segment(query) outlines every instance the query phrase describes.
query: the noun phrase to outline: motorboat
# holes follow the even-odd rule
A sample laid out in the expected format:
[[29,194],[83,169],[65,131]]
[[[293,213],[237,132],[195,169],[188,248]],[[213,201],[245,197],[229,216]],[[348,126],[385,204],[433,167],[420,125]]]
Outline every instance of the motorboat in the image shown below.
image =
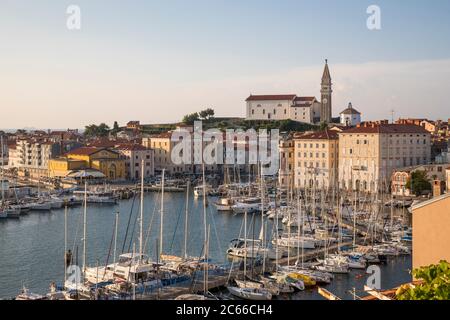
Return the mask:
[[227,198],[221,198],[216,202],[213,204],[215,205],[217,210],[220,211],[232,211],[232,206],[234,203],[233,199],[231,198],[225,197]]
[[244,212],[251,213],[256,212],[261,210],[261,199],[257,198],[244,198],[246,199],[236,200],[235,204],[231,207],[232,211],[237,214],[241,214],[246,213]]

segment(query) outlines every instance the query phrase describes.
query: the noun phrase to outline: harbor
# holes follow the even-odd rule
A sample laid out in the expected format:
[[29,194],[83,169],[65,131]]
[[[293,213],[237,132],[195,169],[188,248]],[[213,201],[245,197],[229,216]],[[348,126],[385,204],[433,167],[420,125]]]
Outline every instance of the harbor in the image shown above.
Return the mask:
[[[185,295],[212,295],[217,299],[239,299],[227,290],[234,282],[245,288],[261,277],[268,289],[273,283],[288,283],[288,293],[270,294],[272,299],[318,299],[319,282],[311,286],[304,285],[316,276],[326,274],[327,281],[320,284],[349,299],[351,290],[362,292],[367,276],[365,267],[350,268],[343,252],[353,252],[356,247],[365,248],[372,244],[371,250],[386,250],[383,244],[375,245],[379,238],[371,238],[370,225],[361,226],[344,214],[346,207],[325,205],[325,197],[322,192],[323,209],[307,204],[313,198],[320,204],[321,195],[302,194],[304,204],[286,194],[272,197],[269,186],[259,189],[266,191],[258,194],[258,188],[264,181],[216,187],[201,186],[181,191],[169,188],[162,197],[162,185],[145,188],[141,198],[139,187],[126,187],[119,190],[132,190],[134,196],[123,198],[111,192],[115,188],[100,186],[78,190],[66,195],[60,195],[62,205],[46,210],[31,210],[16,219],[0,219],[0,250],[4,258],[0,262],[2,270],[11,270],[0,275],[0,282],[4,284],[0,290],[0,299],[14,298],[22,289],[45,296],[53,282],[61,289],[67,276],[64,271],[65,248],[71,252],[71,260],[74,265],[81,265],[85,255],[91,273],[98,271],[90,285],[98,288],[99,269],[109,265],[122,253],[138,251],[142,240],[145,255],[153,262],[155,278],[148,288],[137,290],[137,282],[125,295],[120,289],[113,295],[79,296],[84,299],[173,299]],[[409,252],[395,251],[376,251],[387,260],[372,261],[391,274],[382,280],[387,289],[409,280],[411,263]],[[408,227],[407,210],[379,205],[396,226]],[[161,261],[161,242],[163,254],[175,259],[178,270],[183,263],[191,268],[188,273],[172,273],[174,261]],[[245,209],[223,208],[224,199],[228,199],[235,204],[243,203]],[[168,279],[157,278],[161,269],[172,270]],[[205,254],[205,226],[208,227],[207,250]],[[346,271],[333,274],[335,264]],[[304,279],[289,283],[295,275]],[[164,213],[164,223],[161,229],[161,209]],[[70,207],[67,199],[78,199]],[[378,225],[379,231],[387,229],[385,225]],[[311,238],[315,239],[312,248],[308,244]],[[203,198],[202,190],[211,196]],[[140,213],[143,218],[140,232]],[[205,278],[205,264],[209,273]],[[82,237],[85,225],[86,238]],[[201,257],[183,259],[178,257]],[[233,239],[243,240],[233,243]],[[112,255],[112,243],[115,249]]]

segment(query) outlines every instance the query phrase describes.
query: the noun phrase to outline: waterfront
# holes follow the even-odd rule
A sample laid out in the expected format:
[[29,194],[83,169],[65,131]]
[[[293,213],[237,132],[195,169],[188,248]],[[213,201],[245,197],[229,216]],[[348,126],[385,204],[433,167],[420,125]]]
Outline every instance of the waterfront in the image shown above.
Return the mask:
[[[31,212],[20,219],[0,221],[0,284],[0,298],[9,298],[16,295],[24,285],[33,292],[44,293],[48,291],[49,284],[53,281],[62,283],[64,272],[64,209],[47,212]],[[87,258],[89,266],[104,265],[108,256],[113,233],[114,213],[120,211],[118,245],[119,253],[125,246],[125,252],[132,250],[132,242],[137,243],[138,225],[135,221],[139,208],[139,199],[136,198],[133,206],[133,199],[120,201],[119,205],[113,206],[89,205],[87,219]],[[244,215],[217,212],[210,198],[210,204],[207,209],[207,219],[211,227],[210,256],[213,261],[220,264],[228,261],[225,253],[230,240],[238,237]],[[185,193],[166,193],[164,204],[164,235],[163,240],[165,253],[179,255],[183,253],[184,237]],[[160,230],[159,219],[160,198],[159,193],[146,193],[144,200],[144,222],[145,234],[151,225],[145,251],[156,260],[155,252]],[[190,200],[188,242],[188,254],[195,256],[201,255],[204,234],[202,198],[196,199],[191,195]],[[411,267],[411,256],[392,258],[387,265],[381,266],[381,282],[383,290],[411,280],[408,271]],[[360,293],[368,275],[363,271],[353,271],[348,275],[339,276],[326,288],[339,296],[351,299],[349,292],[354,286]],[[68,247],[75,254],[78,246],[78,260],[80,265],[82,260],[82,207],[68,209]],[[320,299],[316,288],[295,294],[291,299]],[[261,215],[257,214],[254,222],[256,238],[259,233]],[[131,208],[134,208],[125,245],[124,241]],[[108,261],[112,263],[112,250]],[[134,234],[133,241],[130,241],[130,234]],[[270,224],[267,230],[272,230]]]

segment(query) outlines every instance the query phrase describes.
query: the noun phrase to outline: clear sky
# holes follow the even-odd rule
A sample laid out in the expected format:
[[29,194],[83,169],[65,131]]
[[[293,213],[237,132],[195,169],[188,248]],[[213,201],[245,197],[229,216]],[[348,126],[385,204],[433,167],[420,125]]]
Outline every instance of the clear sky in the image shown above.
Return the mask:
[[[389,119],[394,108],[396,117],[403,116],[450,119],[448,99],[450,72],[450,0],[421,1],[417,0],[316,0],[312,1],[290,0],[158,0],[69,0],[0,0],[0,128],[81,128],[90,123],[106,122],[111,125],[115,119],[122,125],[129,120],[139,120],[144,123],[173,122],[180,120],[184,114],[210,107],[214,107],[217,116],[245,116],[245,98],[250,94],[290,93],[320,96],[320,81],[324,60],[328,58],[334,85],[333,112],[335,116],[351,101],[365,119]],[[71,3],[81,7],[81,30],[71,31],[66,28],[66,9]],[[381,30],[371,31],[366,27],[367,7],[373,3],[381,8]]]

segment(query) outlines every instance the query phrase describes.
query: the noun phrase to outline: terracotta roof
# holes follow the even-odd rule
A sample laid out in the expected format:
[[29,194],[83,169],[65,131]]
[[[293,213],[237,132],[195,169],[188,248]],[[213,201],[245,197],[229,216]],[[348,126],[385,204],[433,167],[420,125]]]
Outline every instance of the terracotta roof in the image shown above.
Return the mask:
[[65,154],[68,155],[91,155],[100,151],[105,150],[105,148],[93,147],[81,147],[76,149],[75,149]]
[[163,132],[165,133],[153,134],[148,137],[151,138],[167,138],[165,139],[169,138],[169,140],[172,136],[172,133],[170,132]]
[[287,94],[283,95],[251,95],[245,100],[248,101],[264,101],[283,100],[293,100],[297,97],[296,96],[295,94]]
[[323,130],[325,131],[320,131],[316,132],[308,133],[294,137],[294,140],[316,140],[314,139],[321,140],[333,140],[338,139],[338,132],[337,132],[333,130]]
[[148,148],[147,148],[142,145],[138,144],[118,144],[120,145],[116,145],[115,149],[125,151],[143,151],[152,150]]
[[383,124],[379,125],[376,125],[364,127],[364,126],[357,127],[345,130],[340,134],[361,133],[393,133],[391,134],[400,133],[423,134],[429,134],[429,132],[420,126],[405,124]]

